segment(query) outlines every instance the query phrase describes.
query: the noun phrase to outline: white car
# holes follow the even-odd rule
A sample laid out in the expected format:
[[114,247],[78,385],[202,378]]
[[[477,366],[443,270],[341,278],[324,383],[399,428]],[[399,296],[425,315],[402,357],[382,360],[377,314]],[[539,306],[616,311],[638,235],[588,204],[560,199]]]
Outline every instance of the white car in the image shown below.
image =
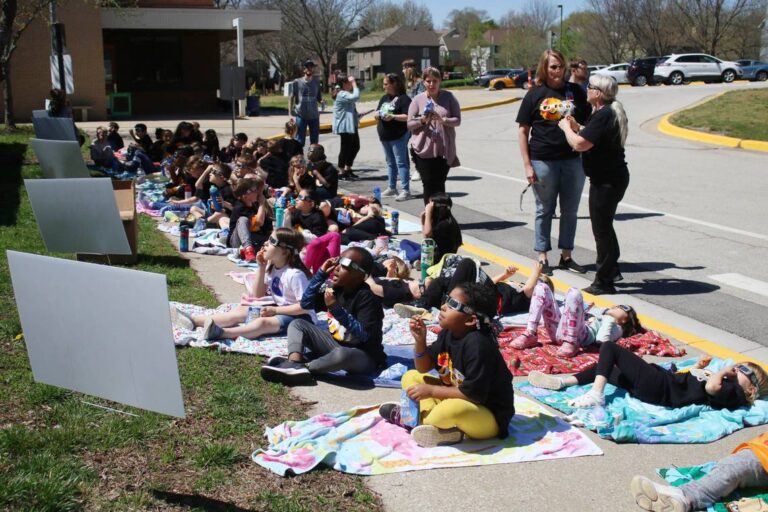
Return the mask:
[[627,72],[629,65],[628,63],[623,63],[619,64],[615,64],[592,72],[592,74],[599,75],[603,75],[612,77],[616,82],[620,84],[625,83],[629,83]]
[[698,54],[674,54],[660,58],[657,62],[654,71],[654,80],[673,85],[679,85],[692,80],[719,81],[729,83],[742,76],[743,71],[737,62],[724,61],[710,55]]

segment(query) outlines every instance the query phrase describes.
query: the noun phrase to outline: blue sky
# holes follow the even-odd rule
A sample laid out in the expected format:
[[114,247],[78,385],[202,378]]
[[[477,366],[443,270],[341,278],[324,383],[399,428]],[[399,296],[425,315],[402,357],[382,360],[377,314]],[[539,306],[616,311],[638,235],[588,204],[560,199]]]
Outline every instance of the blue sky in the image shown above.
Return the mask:
[[[521,10],[528,0],[420,0],[424,5],[430,9],[436,27],[442,26],[448,13],[454,9],[462,9],[469,6],[482,10],[487,11],[491,17],[498,20],[503,15],[512,10]],[[552,0],[553,5],[563,4],[563,14],[565,19],[571,12],[586,8],[586,0]]]

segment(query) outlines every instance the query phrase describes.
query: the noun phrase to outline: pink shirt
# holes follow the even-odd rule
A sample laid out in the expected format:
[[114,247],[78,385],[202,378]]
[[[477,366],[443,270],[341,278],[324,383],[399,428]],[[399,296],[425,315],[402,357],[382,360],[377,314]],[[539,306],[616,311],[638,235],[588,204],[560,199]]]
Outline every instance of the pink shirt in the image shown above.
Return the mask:
[[434,122],[423,125],[418,115],[423,115],[424,109],[429,99],[426,92],[419,94],[413,98],[409,108],[407,125],[411,135],[411,146],[416,155],[422,158],[431,158],[444,157],[450,167],[456,167],[461,165],[456,154],[455,133],[455,128],[461,124],[461,117],[460,106],[453,94],[448,91],[440,90],[437,99],[434,103],[434,111],[446,120],[442,125]]

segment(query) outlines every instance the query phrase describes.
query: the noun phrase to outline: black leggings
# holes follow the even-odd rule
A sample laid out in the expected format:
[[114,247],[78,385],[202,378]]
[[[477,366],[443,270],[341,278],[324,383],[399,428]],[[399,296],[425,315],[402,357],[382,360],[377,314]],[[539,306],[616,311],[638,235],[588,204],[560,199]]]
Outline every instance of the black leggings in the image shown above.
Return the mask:
[[617,184],[606,183],[602,184],[590,184],[589,197],[589,207],[592,230],[596,245],[596,271],[595,282],[602,285],[612,285],[614,276],[619,272],[618,261],[620,254],[620,248],[613,225],[617,206],[623,197],[628,185],[628,178]]
[[423,189],[423,200],[425,205],[429,203],[429,200],[432,195],[439,192],[445,193],[445,185],[449,169],[449,165],[445,159],[441,157],[433,158],[422,158],[412,152],[412,155],[416,169],[419,171],[421,177]]
[[[432,280],[420,299],[416,302],[418,306],[428,309],[433,307],[437,308],[441,307],[447,296],[457,285],[465,283],[475,283],[477,279],[477,265],[471,258],[465,258],[459,262],[452,276],[448,277],[438,277]],[[485,284],[495,289],[493,282],[486,276]]]
[[659,405],[664,405],[668,395],[669,381],[668,372],[656,365],[647,362],[635,354],[613,342],[603,342],[600,348],[599,357],[597,364],[574,375],[580,385],[592,383],[597,375],[605,376],[609,383],[627,390],[630,395],[644,402]]
[[360,142],[359,135],[356,131],[355,133],[339,133],[341,141],[338,162],[339,170],[343,170],[346,166],[352,167],[355,159],[360,149]]

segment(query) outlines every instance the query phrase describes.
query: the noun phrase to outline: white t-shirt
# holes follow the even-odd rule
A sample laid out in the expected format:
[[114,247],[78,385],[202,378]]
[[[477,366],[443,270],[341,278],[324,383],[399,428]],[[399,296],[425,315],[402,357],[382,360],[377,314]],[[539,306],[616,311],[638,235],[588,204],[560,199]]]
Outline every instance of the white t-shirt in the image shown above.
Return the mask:
[[[281,306],[291,305],[299,303],[308,285],[309,280],[304,272],[298,269],[286,265],[279,269],[273,267],[265,276],[265,284],[267,293],[271,295],[276,305]],[[316,316],[314,311],[309,311],[312,321],[316,323]]]

